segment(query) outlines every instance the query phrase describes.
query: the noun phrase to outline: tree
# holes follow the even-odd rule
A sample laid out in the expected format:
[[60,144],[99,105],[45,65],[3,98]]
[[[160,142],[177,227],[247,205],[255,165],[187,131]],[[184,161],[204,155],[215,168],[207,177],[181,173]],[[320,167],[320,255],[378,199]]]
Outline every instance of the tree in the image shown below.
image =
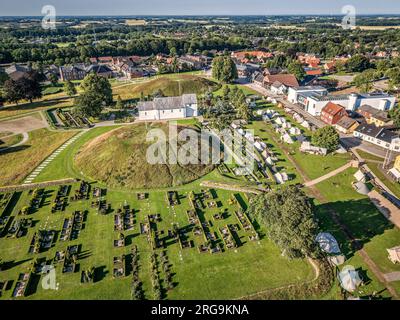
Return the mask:
[[48,77],[49,79],[49,80],[53,86],[56,86],[58,82],[58,76],[56,74],[52,73],[50,73]]
[[66,81],[63,87],[64,92],[70,97],[71,97],[77,94],[77,91],[75,86],[70,80]]
[[96,93],[92,91],[88,91],[83,93],[80,96],[75,99],[75,103],[77,106],[77,111],[84,116],[89,117],[99,117],[104,107],[104,101],[101,96]]
[[18,104],[19,101],[24,98],[23,94],[22,89],[18,82],[11,79],[5,81],[3,91],[4,89],[4,99],[9,102]]
[[339,135],[334,128],[335,127],[330,126],[326,126],[318,129],[313,133],[311,141],[313,145],[323,148],[326,148],[330,153],[338,149],[339,143],[340,140]]
[[300,81],[302,81],[305,77],[306,74],[304,69],[300,62],[296,60],[294,60],[289,64],[287,69],[289,73],[294,74],[296,78]]
[[389,115],[393,122],[396,127],[400,127],[400,107],[398,105],[393,108],[393,109],[389,111]]
[[347,62],[347,70],[350,72],[361,72],[369,68],[370,66],[370,64],[369,59],[362,55],[354,55],[354,56],[350,58]]
[[232,83],[236,78],[237,80],[238,75],[236,66],[232,59],[228,56],[218,56],[213,59],[212,68],[212,76],[216,79],[224,83]]
[[254,218],[263,223],[271,240],[281,249],[284,254],[291,258],[317,257],[319,252],[315,239],[318,229],[313,212],[313,206],[310,200],[301,189],[295,186],[291,186],[268,193],[256,196],[250,201],[249,210],[249,215]]
[[397,67],[389,69],[386,72],[386,76],[390,77],[389,78],[389,86],[391,90],[397,89],[397,91],[400,87],[400,67]]
[[101,113],[104,107],[112,103],[112,91],[111,86],[109,82],[106,78],[101,77],[93,73],[86,76],[81,85],[83,92],[79,97],[74,100],[78,108],[78,112],[85,116],[92,117],[98,117]]
[[354,78],[353,82],[356,87],[363,92],[367,93],[373,89],[373,82],[375,78],[375,70],[371,69],[367,69],[361,73],[354,77]]
[[84,92],[91,92],[96,93],[98,94],[100,99],[107,105],[113,104],[112,103],[112,91],[110,82],[106,78],[99,76],[95,73],[91,73],[85,77],[81,84],[81,88],[82,88]]
[[0,71],[0,85],[4,85],[5,81],[7,81],[9,78],[7,73],[2,71]]
[[124,109],[124,104],[120,96],[118,95],[117,101],[116,104],[116,109]]
[[28,76],[24,77],[19,80],[23,93],[25,99],[29,100],[31,104],[32,103],[34,99],[40,99],[42,96],[42,89],[38,78],[38,74],[35,72],[28,74]]

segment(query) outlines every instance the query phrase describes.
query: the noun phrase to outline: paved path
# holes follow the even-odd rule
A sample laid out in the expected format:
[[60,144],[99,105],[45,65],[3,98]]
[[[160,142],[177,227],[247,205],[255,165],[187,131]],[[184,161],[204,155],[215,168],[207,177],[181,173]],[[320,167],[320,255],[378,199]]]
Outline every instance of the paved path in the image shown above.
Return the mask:
[[388,273],[384,274],[385,279],[389,282],[400,281],[400,272],[391,272],[393,273]]
[[375,190],[374,190],[369,193],[368,192],[368,196],[372,202],[383,215],[390,221],[399,228],[400,228],[400,209],[398,208],[386,198]]
[[355,161],[351,161],[341,167],[334,170],[316,179],[304,183],[304,186],[309,187],[319,183],[332,177],[335,176],[340,173],[355,165]]
[[68,140],[57,149],[48,157],[24,180],[23,185],[32,183],[33,180],[58,156],[60,152],[61,152],[67,147],[74,142],[90,129],[85,129]]

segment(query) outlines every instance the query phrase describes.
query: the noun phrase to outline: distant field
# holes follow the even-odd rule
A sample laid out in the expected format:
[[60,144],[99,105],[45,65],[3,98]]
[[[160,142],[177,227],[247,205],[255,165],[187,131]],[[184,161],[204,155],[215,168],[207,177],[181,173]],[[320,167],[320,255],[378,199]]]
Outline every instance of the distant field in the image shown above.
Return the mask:
[[28,142],[18,147],[8,149],[3,152],[0,152],[0,186],[9,185],[19,183],[48,156],[64,142],[75,134],[77,132],[57,132],[49,131],[46,129],[41,129],[30,132]]
[[126,21],[125,19],[125,24],[129,26],[136,26],[145,25],[147,24],[145,20],[135,19],[127,19]]

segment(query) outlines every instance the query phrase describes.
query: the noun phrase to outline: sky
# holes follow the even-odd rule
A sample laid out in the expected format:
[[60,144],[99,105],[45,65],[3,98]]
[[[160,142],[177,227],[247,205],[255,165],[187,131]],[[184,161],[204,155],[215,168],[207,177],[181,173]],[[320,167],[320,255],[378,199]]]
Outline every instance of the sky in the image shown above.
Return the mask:
[[281,0],[110,0],[0,0],[0,16],[40,16],[44,5],[53,5],[60,16],[67,15],[261,15],[304,14],[341,14],[342,7],[346,5],[354,5],[358,14],[400,14],[400,0],[394,0]]

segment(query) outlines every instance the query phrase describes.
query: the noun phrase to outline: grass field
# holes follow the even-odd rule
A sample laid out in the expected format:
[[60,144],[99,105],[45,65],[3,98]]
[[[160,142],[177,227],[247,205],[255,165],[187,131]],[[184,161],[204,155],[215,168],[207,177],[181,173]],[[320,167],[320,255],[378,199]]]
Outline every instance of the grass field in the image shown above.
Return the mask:
[[378,163],[372,162],[370,161],[366,161],[366,163],[372,172],[389,188],[396,196],[400,198],[400,185],[399,183],[388,178],[382,172],[380,168]]
[[23,137],[21,134],[16,134],[18,135],[13,135],[8,137],[2,138],[0,136],[0,151],[2,148],[6,148],[14,145],[22,141]]
[[[400,266],[392,264],[388,259],[386,249],[398,245],[400,241],[400,231],[383,216],[366,196],[358,194],[351,185],[351,182],[355,180],[353,176],[357,169],[351,168],[338,175],[316,185],[317,188],[328,201],[325,203],[317,203],[317,214],[324,231],[331,232],[340,243],[342,251],[349,260],[344,264],[352,264],[356,267],[361,267],[367,274],[369,278],[374,279],[373,275],[362,261],[358,253],[353,250],[339,226],[332,221],[327,210],[333,210],[338,213],[341,220],[351,231],[353,235],[363,246],[370,257],[378,266],[382,273],[400,271]],[[384,289],[383,285],[378,282],[375,277],[375,281],[371,281],[370,286],[363,287],[363,290],[372,292]]]
[[0,184],[1,186],[19,183],[59,146],[75,134],[74,132],[53,132],[46,129],[39,129],[29,133],[29,139],[27,143],[17,147],[8,149],[1,153],[0,154],[0,161],[2,165],[0,167]]
[[[284,167],[288,173],[294,177],[293,183],[302,182],[302,179],[293,163],[288,158],[288,154],[307,177],[312,180],[324,175],[346,164],[350,159],[350,154],[330,154],[324,157],[315,155],[304,154],[299,151],[300,143],[296,141],[292,144],[287,144],[279,141],[280,135],[273,130],[272,125],[260,120],[253,122],[246,127],[255,130],[255,134],[261,137],[277,155],[279,160],[277,164],[278,167]],[[275,110],[289,122],[301,129],[304,135],[308,138],[311,134],[310,131],[298,125],[279,108],[268,106],[268,108]],[[268,105],[262,104],[259,108],[264,109]],[[282,150],[284,149],[287,154]]]
[[138,98],[140,98],[142,92],[144,96],[155,94],[159,90],[161,90],[165,96],[176,96],[187,93],[194,93],[199,94],[204,93],[210,90],[213,91],[218,88],[218,84],[204,78],[196,76],[182,74],[168,77],[166,75],[159,78],[144,82],[118,86],[114,87],[113,94],[115,98],[119,96],[124,100]]
[[[134,192],[107,192],[107,200],[115,210],[124,204],[128,204],[135,209],[135,224],[133,230],[123,232],[126,239],[126,246],[122,248],[113,248],[113,241],[120,233],[114,231],[113,214],[102,215],[90,207],[90,200],[71,202],[66,211],[50,214],[50,206],[55,196],[55,190],[49,189],[46,193],[46,199],[42,208],[27,217],[32,217],[36,222],[34,228],[29,228],[27,234],[18,239],[1,238],[2,257],[6,264],[6,270],[0,273],[0,281],[17,279],[19,272],[28,271],[33,260],[39,258],[52,259],[56,251],[65,250],[68,245],[77,244],[81,247],[77,262],[80,270],[72,274],[62,274],[61,265],[56,266],[57,282],[60,288],[56,291],[42,289],[38,278],[33,282],[28,299],[130,299],[130,285],[132,277],[128,270],[126,277],[119,279],[112,279],[112,258],[125,253],[129,257],[130,250],[134,244],[139,248],[139,278],[143,285],[144,294],[147,299],[153,299],[153,292],[150,279],[150,256],[151,248],[145,235],[139,235],[139,224],[145,222],[145,217],[149,214],[160,213],[162,218],[161,222],[157,222],[157,230],[166,234],[172,223],[178,223],[181,228],[185,227],[187,239],[194,242],[194,247],[182,250],[176,241],[169,241],[166,250],[173,274],[174,289],[167,292],[163,290],[164,299],[222,299],[237,298],[268,289],[311,280],[314,276],[311,266],[303,260],[291,260],[281,257],[279,250],[264,235],[259,241],[249,241],[243,228],[236,233],[241,244],[237,249],[227,250],[219,254],[199,253],[196,247],[204,241],[203,236],[195,236],[188,225],[186,210],[190,209],[187,193],[192,190],[200,192],[198,187],[179,192],[180,204],[172,208],[167,205],[165,192],[150,192],[148,200],[137,200]],[[64,242],[59,240],[48,250],[35,255],[27,253],[34,231],[43,229],[60,231],[65,217],[69,216],[76,210],[88,210],[83,229],[76,240]],[[199,216],[202,221],[211,221],[210,231],[217,235],[218,243],[223,242],[218,229],[228,224],[239,224],[233,212],[237,209],[237,204],[229,204],[232,192],[218,190],[213,193],[219,203],[218,208],[199,211]],[[96,267],[96,281],[91,284],[80,284],[80,271],[92,267]],[[27,204],[31,196],[27,192],[23,192],[12,213],[14,217],[21,207]],[[226,211],[225,219],[215,220],[212,214]],[[15,280],[10,291],[4,291],[1,299],[9,299],[15,284]],[[160,279],[164,279],[163,272],[159,266]],[[160,285],[165,289],[165,282]],[[160,254],[161,248],[156,252]]]

